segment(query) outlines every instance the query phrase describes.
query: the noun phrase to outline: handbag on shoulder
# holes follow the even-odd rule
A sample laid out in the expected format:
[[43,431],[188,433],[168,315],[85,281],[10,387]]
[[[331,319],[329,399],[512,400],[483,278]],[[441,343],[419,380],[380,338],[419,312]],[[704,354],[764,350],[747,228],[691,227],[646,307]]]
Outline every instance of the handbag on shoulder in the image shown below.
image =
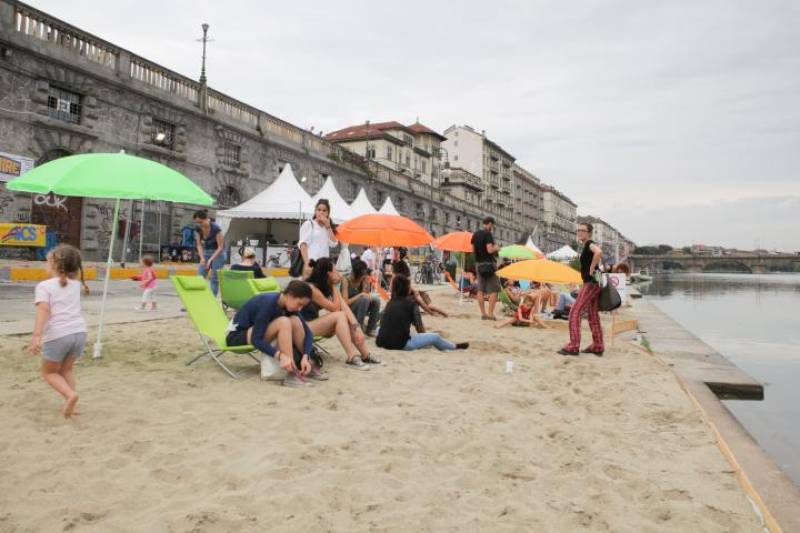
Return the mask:
[[622,302],[620,294],[611,282],[607,276],[602,276],[605,280],[605,285],[601,288],[598,305],[599,310],[605,312],[612,311],[620,307]]

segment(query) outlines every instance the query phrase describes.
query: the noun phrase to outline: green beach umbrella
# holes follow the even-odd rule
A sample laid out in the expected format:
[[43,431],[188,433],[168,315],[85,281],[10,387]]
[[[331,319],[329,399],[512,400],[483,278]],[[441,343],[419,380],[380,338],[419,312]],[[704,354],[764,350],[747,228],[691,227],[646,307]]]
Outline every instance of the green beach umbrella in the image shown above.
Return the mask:
[[536,257],[533,251],[525,246],[521,245],[509,245],[500,249],[499,254],[500,257],[517,260],[536,259]]
[[177,202],[200,205],[213,205],[213,199],[198,186],[182,174],[160,163],[121,153],[95,153],[74,155],[54,160],[24,173],[6,184],[9,190],[41,194],[53,193],[64,196],[74,196],[116,199],[98,330],[98,336],[94,348],[93,358],[100,358],[102,347],[101,343],[105,308],[120,201],[126,199],[135,199]]

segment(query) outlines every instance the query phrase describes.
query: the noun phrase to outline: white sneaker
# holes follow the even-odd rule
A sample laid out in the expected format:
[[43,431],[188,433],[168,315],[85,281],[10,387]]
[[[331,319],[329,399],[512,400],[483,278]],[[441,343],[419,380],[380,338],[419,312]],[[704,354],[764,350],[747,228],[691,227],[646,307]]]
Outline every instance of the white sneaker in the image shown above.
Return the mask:
[[297,387],[308,387],[312,386],[312,383],[303,379],[299,377],[294,374],[291,374],[284,379],[282,383],[284,386]]
[[286,371],[276,362],[274,358],[268,355],[263,355],[261,362],[261,367],[260,372],[262,380],[282,380],[286,378]]

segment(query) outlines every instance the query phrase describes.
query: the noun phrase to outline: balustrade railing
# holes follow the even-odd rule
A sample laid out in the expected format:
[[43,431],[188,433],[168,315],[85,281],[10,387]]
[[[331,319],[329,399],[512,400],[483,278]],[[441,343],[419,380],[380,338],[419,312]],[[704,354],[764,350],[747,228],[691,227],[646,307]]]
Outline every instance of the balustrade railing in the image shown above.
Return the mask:
[[132,57],[130,63],[130,69],[129,73],[132,78],[143,82],[156,88],[187,99],[196,104],[199,102],[200,84],[177,74],[161,68],[140,58]]
[[64,24],[52,20],[42,13],[17,6],[15,12],[14,27],[16,31],[30,37],[49,42],[103,66],[112,69],[116,68],[119,51],[115,48],[73,28],[69,28]]

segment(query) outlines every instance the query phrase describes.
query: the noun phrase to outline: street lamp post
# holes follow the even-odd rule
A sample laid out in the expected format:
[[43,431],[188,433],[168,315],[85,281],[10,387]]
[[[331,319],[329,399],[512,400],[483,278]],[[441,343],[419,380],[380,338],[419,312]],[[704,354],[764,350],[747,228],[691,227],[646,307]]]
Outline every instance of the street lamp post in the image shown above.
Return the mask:
[[[432,168],[430,187],[430,202],[428,219],[429,217],[429,230],[432,235],[433,233],[433,202],[434,180],[435,174],[439,174],[438,178],[441,185],[441,167],[443,163],[449,163],[449,155],[448,150],[440,146],[435,148],[434,149],[434,155],[439,163],[436,167],[435,173]],[[444,152],[444,158],[442,157]]]

